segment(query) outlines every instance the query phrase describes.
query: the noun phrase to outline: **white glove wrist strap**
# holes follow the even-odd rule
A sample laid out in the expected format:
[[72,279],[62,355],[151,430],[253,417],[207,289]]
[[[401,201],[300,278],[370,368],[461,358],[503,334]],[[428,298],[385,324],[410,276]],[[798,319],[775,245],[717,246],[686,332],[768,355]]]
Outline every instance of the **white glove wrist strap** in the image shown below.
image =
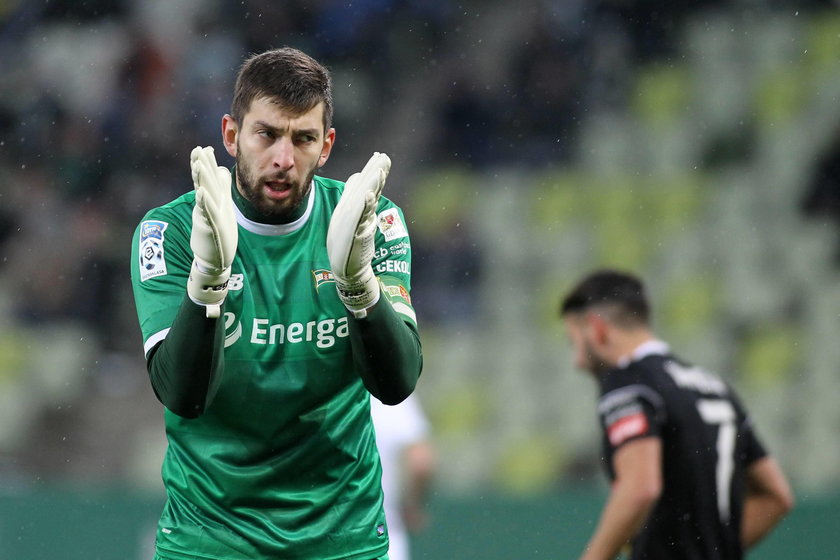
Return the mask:
[[365,317],[367,314],[367,309],[377,303],[380,297],[381,292],[379,282],[375,275],[370,267],[355,279],[346,279],[336,276],[336,283],[338,294],[347,309],[353,313],[355,317]]
[[202,270],[201,266],[194,259],[187,285],[188,295],[194,303],[207,306],[207,318],[219,318],[221,305],[224,301],[227,293],[227,287],[231,271],[228,267],[220,273],[208,273]]
[[353,309],[345,305],[347,308],[356,319],[363,319],[367,317],[370,309],[378,302],[380,298],[380,294],[377,292],[375,300],[370,303],[369,305],[362,309]]

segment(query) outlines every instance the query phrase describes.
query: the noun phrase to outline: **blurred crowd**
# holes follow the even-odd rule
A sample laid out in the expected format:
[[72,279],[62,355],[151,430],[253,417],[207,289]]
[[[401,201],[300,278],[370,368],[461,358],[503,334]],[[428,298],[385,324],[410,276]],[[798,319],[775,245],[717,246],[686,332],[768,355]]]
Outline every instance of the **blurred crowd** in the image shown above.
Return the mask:
[[[220,117],[228,110],[235,72],[245,54],[283,45],[300,47],[327,64],[334,72],[338,145],[324,175],[344,178],[375,149],[390,151],[397,163],[386,193],[403,206],[409,219],[423,180],[432,169],[457,168],[485,172],[514,163],[530,170],[563,165],[575,157],[578,126],[592,110],[629,104],[626,91],[635,65],[673,55],[682,20],[697,11],[725,4],[724,0],[555,0],[432,2],[420,0],[324,0],[302,3],[261,0],[47,0],[39,2],[0,2],[0,314],[0,348],[12,349],[0,359],[0,387],[30,387],[12,393],[19,404],[0,411],[0,476],[129,476],[124,429],[158,414],[144,376],[141,345],[128,278],[129,241],[143,213],[191,188],[186,160],[193,145],[219,145]],[[477,320],[474,282],[485,274],[486,253],[466,220],[452,215],[437,224],[416,227],[414,287],[419,315],[428,323]],[[831,5],[832,1],[788,2],[778,0],[759,4],[813,8]],[[73,443],[60,444],[71,430],[79,434]]]
[[[218,142],[220,116],[228,110],[234,74],[244,54],[283,44],[299,46],[327,63],[336,74],[337,125],[340,147],[336,155],[349,171],[374,141],[366,135],[412,134],[418,131],[401,129],[398,115],[383,123],[376,108],[396,104],[405,86],[427,87],[423,135],[434,140],[412,147],[409,165],[417,167],[459,164],[481,169],[513,161],[528,165],[559,165],[571,156],[577,122],[591,104],[621,102],[619,81],[634,60],[668,53],[670,32],[690,11],[716,2],[521,2],[514,10],[492,2],[437,3],[406,0],[322,1],[302,4],[262,0],[158,2],[54,0],[40,3],[6,2],[0,16],[0,70],[3,76],[0,100],[0,172],[3,178],[0,235],[14,318],[27,324],[72,319],[89,324],[110,350],[133,351],[136,341],[127,336],[126,313],[115,313],[125,302],[127,238],[144,212],[190,188],[185,162],[191,146]],[[345,111],[344,78],[363,89],[363,101]],[[519,25],[498,36],[498,19],[510,15]],[[487,19],[486,36],[481,36],[482,24],[467,26],[480,18]],[[469,51],[465,43],[487,43]]]

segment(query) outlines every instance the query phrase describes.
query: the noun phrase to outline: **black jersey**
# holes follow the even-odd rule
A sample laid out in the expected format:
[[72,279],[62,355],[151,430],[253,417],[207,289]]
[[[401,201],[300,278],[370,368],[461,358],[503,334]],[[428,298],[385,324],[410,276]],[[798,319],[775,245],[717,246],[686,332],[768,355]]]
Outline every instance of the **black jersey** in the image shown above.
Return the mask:
[[644,437],[658,437],[662,440],[663,460],[663,491],[660,499],[632,545],[632,558],[654,560],[730,560],[743,558],[740,534],[746,466],[767,454],[755,434],[746,411],[730,386],[716,375],[688,364],[671,355],[664,343],[657,341],[645,345],[632,361],[608,372],[600,378],[601,395],[598,410],[604,435],[605,463],[610,479],[614,478],[612,460],[617,449],[629,441]]

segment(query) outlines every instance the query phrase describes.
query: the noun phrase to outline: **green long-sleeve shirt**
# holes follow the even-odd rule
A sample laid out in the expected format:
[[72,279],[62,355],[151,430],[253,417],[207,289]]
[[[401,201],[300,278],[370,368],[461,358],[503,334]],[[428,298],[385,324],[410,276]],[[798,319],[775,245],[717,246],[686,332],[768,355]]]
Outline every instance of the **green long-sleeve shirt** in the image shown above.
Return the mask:
[[324,243],[329,220],[344,184],[317,177],[301,218],[289,224],[270,225],[251,221],[237,208],[239,240],[227,296],[220,319],[206,319],[204,309],[185,297],[186,280],[193,257],[189,245],[193,192],[148,213],[138,228],[133,242],[132,279],[152,386],[164,406],[169,447],[162,471],[169,498],[158,529],[157,554],[170,559],[189,553],[209,558],[373,558],[387,550],[378,465],[369,412],[369,392],[387,402],[397,402],[412,392],[422,366],[422,355],[409,293],[411,247],[401,210],[383,196],[378,206],[379,226],[375,241],[374,270],[382,282],[382,298],[365,319],[353,319],[338,299]]

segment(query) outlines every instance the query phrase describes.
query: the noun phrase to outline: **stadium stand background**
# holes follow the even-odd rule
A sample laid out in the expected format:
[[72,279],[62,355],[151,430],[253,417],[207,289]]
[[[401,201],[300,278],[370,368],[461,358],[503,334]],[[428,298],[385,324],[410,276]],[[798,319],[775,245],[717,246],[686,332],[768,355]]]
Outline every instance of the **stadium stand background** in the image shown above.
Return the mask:
[[770,447],[789,473],[799,494],[800,508],[757,554],[759,558],[818,557],[840,515],[840,375],[840,299],[837,215],[830,202],[840,188],[819,179],[840,132],[840,10],[832,1],[618,1],[424,2],[416,0],[316,1],[304,7],[261,0],[14,2],[0,2],[0,556],[46,559],[59,549],[63,558],[145,558],[160,505],[159,465],[165,444],[160,410],[147,382],[128,278],[129,237],[144,211],[190,188],[186,154],[196,144],[218,143],[219,118],[227,109],[234,75],[243,54],[282,44],[298,46],[327,62],[334,72],[338,143],[324,175],[346,177],[374,150],[386,150],[395,162],[386,193],[406,209],[415,246],[413,296],[420,318],[427,364],[418,392],[431,417],[441,461],[430,531],[415,543],[419,558],[507,558],[519,552],[537,558],[576,552],[594,522],[604,493],[590,379],[573,369],[556,313],[559,295],[585,270],[604,265],[628,267],[647,277],[657,300],[656,326],[684,356],[719,371],[740,389]]

